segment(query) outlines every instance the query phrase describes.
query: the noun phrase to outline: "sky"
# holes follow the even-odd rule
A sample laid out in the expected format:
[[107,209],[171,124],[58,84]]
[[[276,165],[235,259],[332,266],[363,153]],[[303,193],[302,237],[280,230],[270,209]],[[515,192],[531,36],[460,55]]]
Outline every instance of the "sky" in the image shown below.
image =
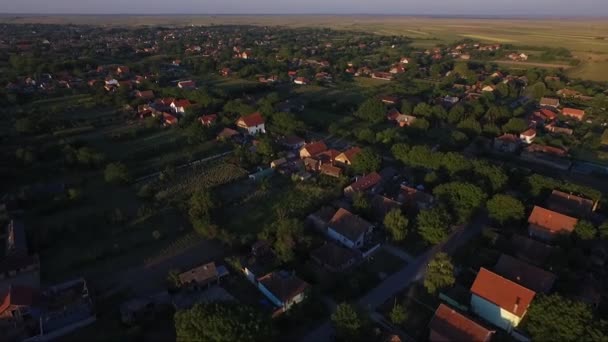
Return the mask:
[[75,14],[384,14],[407,15],[471,15],[528,16],[608,16],[608,0],[0,0],[0,13]]

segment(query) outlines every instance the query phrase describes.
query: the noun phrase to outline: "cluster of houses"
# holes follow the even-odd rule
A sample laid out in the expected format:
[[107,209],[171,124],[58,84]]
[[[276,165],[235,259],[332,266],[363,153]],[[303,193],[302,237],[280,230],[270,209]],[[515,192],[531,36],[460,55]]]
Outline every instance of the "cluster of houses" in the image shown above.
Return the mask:
[[[489,341],[497,328],[501,329],[522,341],[528,340],[517,328],[525,317],[530,305],[538,294],[550,294],[557,277],[548,267],[548,261],[558,247],[553,244],[561,237],[571,235],[579,219],[583,218],[590,219],[597,206],[598,202],[554,189],[543,206],[535,206],[528,218],[528,237],[516,233],[510,238],[511,254],[502,254],[492,269],[481,268],[478,273],[470,289],[470,302],[466,306],[440,304],[429,326],[431,331],[430,340],[464,340]],[[580,274],[580,292],[576,298],[594,307],[598,306],[601,298],[598,289],[596,279],[590,274]],[[594,254],[594,263],[602,267],[607,256],[603,249],[598,249]]]
[[89,292],[86,281],[81,278],[48,287],[42,288],[40,282],[40,265],[38,256],[29,254],[24,225],[18,220],[11,220],[5,231],[6,254],[0,260],[0,339],[4,341],[51,341],[67,334],[83,326],[93,323],[96,319],[94,307]]
[[540,108],[526,116],[528,127],[518,135],[506,133],[494,139],[493,144],[494,149],[501,152],[515,153],[523,147],[521,155],[523,159],[532,161],[548,165],[565,170],[570,168],[571,164],[568,158],[568,150],[564,148],[538,144],[533,143],[540,130],[552,134],[559,134],[572,135],[574,131],[568,127],[559,119],[559,115],[565,118],[579,121],[583,121],[585,116],[585,110],[566,107],[560,108],[560,102],[558,98],[543,97],[539,102]]

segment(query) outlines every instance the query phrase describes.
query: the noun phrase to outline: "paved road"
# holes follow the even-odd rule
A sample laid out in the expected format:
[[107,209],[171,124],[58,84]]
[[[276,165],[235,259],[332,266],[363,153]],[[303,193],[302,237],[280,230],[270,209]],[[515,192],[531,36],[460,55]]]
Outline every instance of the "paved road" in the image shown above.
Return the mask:
[[394,256],[395,256],[409,263],[411,263],[415,261],[414,257],[407,253],[402,249],[397,247],[390,244],[384,244],[382,247],[383,249]]
[[[455,230],[445,242],[432,248],[416,258],[410,263],[402,269],[391,275],[375,288],[359,299],[358,304],[361,308],[368,310],[372,319],[377,318],[377,314],[374,313],[376,308],[407,287],[413,282],[420,279],[424,276],[428,262],[438,253],[443,251],[449,254],[453,253],[457,248],[463,245],[477,235],[481,233],[487,222],[487,217],[485,213],[477,215],[469,225]],[[333,340],[333,328],[331,322],[328,320],[307,335],[303,337],[302,341],[309,342],[324,342]],[[406,339],[412,339],[405,334],[402,337]]]

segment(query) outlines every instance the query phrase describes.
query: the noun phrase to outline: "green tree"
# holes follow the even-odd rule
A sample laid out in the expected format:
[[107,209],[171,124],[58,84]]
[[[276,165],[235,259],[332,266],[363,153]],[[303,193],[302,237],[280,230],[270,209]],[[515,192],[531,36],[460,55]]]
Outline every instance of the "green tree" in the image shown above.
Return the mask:
[[399,304],[395,304],[389,315],[390,319],[393,324],[398,325],[402,324],[407,320],[408,316],[408,315],[404,307],[405,306],[403,306]]
[[362,322],[357,312],[353,306],[349,304],[345,303],[341,303],[336,307],[336,311],[331,315],[331,319],[334,324],[336,329],[338,333],[341,337],[350,339],[355,338],[358,334],[362,326]]
[[385,227],[388,231],[394,241],[401,241],[405,239],[407,235],[408,231],[408,226],[409,222],[407,218],[403,214],[400,209],[396,208],[392,208],[386,215],[383,222]]
[[371,123],[379,123],[385,121],[386,110],[384,104],[380,101],[376,99],[368,99],[360,105],[359,109],[354,113],[355,116],[367,121]]
[[417,217],[417,229],[420,236],[429,244],[434,245],[440,243],[448,237],[451,218],[447,212],[442,208],[438,207],[432,209],[420,211]]
[[368,215],[371,209],[371,204],[369,199],[365,193],[361,192],[355,192],[352,197],[353,207],[356,211],[358,213],[363,215],[364,216]]
[[470,136],[475,136],[480,134],[482,129],[480,123],[476,120],[473,118],[468,118],[458,123],[457,128],[461,130],[465,133]]
[[106,166],[104,173],[104,178],[106,182],[113,184],[123,184],[128,183],[131,179],[129,172],[125,164],[118,162],[114,162],[116,163],[111,163]]
[[596,228],[591,222],[584,220],[579,220],[575,226],[574,232],[576,236],[577,236],[582,240],[592,240],[596,237],[597,233],[597,229]]
[[363,148],[360,153],[356,155],[353,161],[352,166],[354,171],[360,174],[365,174],[373,172],[378,171],[381,165],[381,157],[370,148]]
[[188,310],[177,311],[174,317],[177,341],[211,341],[222,342],[245,341],[265,341],[272,340],[273,332],[270,320],[250,307],[237,302],[218,302],[220,303],[198,304]]
[[528,125],[525,119],[517,118],[511,118],[506,124],[502,126],[502,130],[507,133],[513,133],[518,134],[525,131],[528,127]]
[[593,318],[591,310],[587,305],[581,302],[568,299],[556,294],[548,296],[544,295],[538,295],[534,300],[528,309],[527,320],[524,327],[530,334],[533,341],[562,341],[567,342],[582,341],[586,328],[591,322]]
[[424,117],[430,117],[433,113],[433,108],[429,105],[426,103],[420,103],[415,106],[413,113],[416,115]]
[[483,206],[487,196],[480,188],[470,183],[456,182],[441,184],[434,189],[433,194],[441,201],[451,208],[459,224],[464,224],[469,220],[476,210]]
[[453,286],[455,282],[454,271],[454,267],[449,256],[445,253],[441,252],[436,254],[434,258],[429,263],[425,273],[424,285],[428,292],[432,294],[436,294],[438,290]]
[[501,224],[503,224],[509,221],[514,221],[521,220],[524,216],[524,206],[520,201],[513,197],[506,195],[501,194],[497,194],[491,198],[486,204],[488,211],[489,217]]
[[290,262],[295,258],[295,249],[297,242],[301,241],[303,236],[304,230],[303,224],[300,220],[293,218],[279,218],[273,225],[275,232],[275,241],[273,247],[277,257],[280,261],[285,263]]
[[201,220],[205,222],[209,222],[211,212],[215,205],[210,192],[203,190],[197,190],[190,197],[188,213],[192,220]]

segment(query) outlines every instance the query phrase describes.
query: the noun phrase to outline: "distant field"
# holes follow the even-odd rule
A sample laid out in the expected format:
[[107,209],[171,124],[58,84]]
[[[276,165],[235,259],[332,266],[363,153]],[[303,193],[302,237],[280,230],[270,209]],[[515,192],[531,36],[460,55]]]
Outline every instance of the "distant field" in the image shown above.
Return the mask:
[[608,72],[608,20],[594,19],[490,19],[444,18],[396,16],[346,16],[324,15],[283,15],[231,16],[188,15],[176,16],[105,16],[0,16],[0,23],[62,23],[130,26],[153,25],[206,25],[237,24],[298,27],[325,27],[342,30],[364,31],[384,35],[400,35],[412,38],[416,46],[429,47],[439,43],[446,43],[465,38],[475,39],[485,42],[506,43],[530,47],[563,47],[572,51],[574,55],[583,55],[590,58],[581,58],[582,63],[579,67],[568,70],[571,76],[604,81]]

